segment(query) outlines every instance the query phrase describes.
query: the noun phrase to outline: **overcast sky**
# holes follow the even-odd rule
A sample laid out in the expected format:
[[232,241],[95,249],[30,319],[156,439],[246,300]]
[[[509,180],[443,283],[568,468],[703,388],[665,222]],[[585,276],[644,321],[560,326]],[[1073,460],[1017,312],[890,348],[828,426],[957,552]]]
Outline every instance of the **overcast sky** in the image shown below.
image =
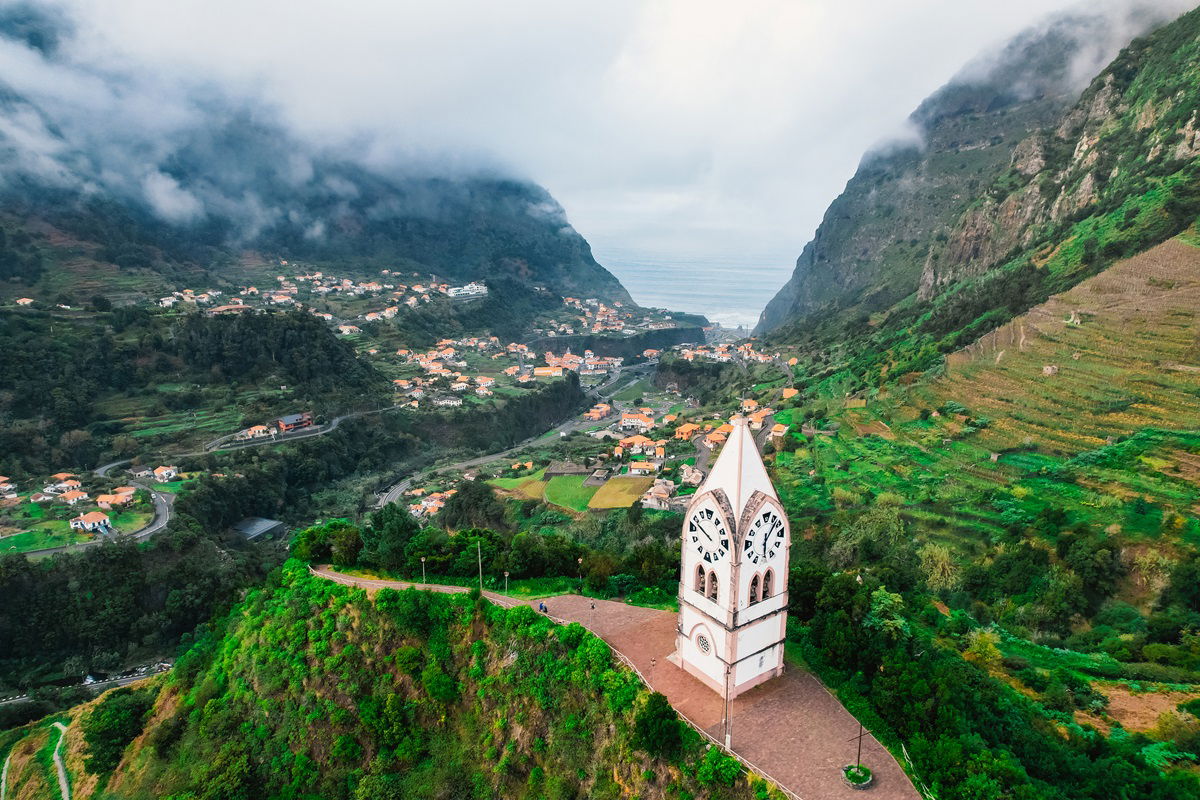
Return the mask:
[[974,56],[1075,0],[746,0],[737,3],[696,0],[573,2],[565,0],[455,2],[252,0],[49,0],[66,7],[79,24],[76,58],[97,63],[112,62],[187,81],[212,80],[239,94],[258,96],[298,133],[323,143],[344,144],[377,161],[430,159],[463,165],[490,164],[541,183],[555,195],[601,259],[621,275],[620,263],[661,258],[713,258],[767,268],[774,289],[782,283],[829,202],[839,192],[868,146],[900,131],[908,112]]

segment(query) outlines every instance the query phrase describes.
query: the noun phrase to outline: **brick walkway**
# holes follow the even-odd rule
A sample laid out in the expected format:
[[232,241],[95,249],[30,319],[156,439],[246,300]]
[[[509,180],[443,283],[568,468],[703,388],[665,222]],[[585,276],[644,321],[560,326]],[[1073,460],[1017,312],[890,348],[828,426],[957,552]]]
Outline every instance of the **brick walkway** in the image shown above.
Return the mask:
[[[863,763],[874,771],[875,781],[867,794],[851,789],[841,781],[840,768],[854,759],[859,724],[817,679],[802,669],[788,666],[783,675],[753,689],[733,701],[733,750],[787,789],[807,800],[920,800],[920,796],[894,758],[872,736],[863,737]],[[723,701],[714,692],[666,659],[674,651],[676,614],[574,595],[561,595],[545,600],[550,616],[583,624],[635,664],[656,691],[662,692],[681,713],[719,741],[723,741]],[[423,586],[392,581],[352,579],[324,568],[315,571],[323,577],[369,589],[414,587],[453,592],[467,591],[462,587]],[[488,598],[510,607],[516,601],[487,592]]]
[[[875,773],[875,782],[867,794],[851,789],[841,781],[840,768],[854,761],[858,723],[818,680],[804,670],[788,666],[782,676],[753,689],[733,701],[732,750],[805,800],[866,800],[920,800],[920,796],[894,758],[872,737],[863,737],[863,763]],[[679,712],[722,742],[723,702],[717,694],[665,659],[675,650],[676,614],[566,594],[546,601],[550,615],[583,624],[629,658],[657,691],[664,693]]]

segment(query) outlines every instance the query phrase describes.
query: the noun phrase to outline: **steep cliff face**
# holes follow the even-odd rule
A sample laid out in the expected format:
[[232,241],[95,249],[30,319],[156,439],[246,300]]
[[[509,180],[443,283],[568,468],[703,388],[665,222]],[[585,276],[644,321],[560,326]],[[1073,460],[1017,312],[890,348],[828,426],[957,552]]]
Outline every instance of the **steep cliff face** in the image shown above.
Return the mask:
[[1170,208],[1154,209],[1150,192],[1157,187],[1167,192],[1173,184],[1191,182],[1189,168],[1200,153],[1196,124],[1200,49],[1194,40],[1200,25],[1200,15],[1194,11],[1173,24],[1134,43],[1096,78],[1056,125],[1032,135],[1017,147],[1017,152],[1038,155],[1017,160],[961,218],[943,246],[932,248],[922,271],[920,299],[932,299],[946,287],[987,272],[1035,245],[1064,239],[1071,224],[1101,215],[1139,197],[1146,200],[1119,222],[1130,228],[1146,212],[1170,214]]
[[[791,279],[765,309],[755,332],[760,334],[833,308],[878,312],[917,292],[926,299],[968,271],[963,265],[994,264],[1027,239],[1029,228],[1038,222],[1046,201],[1042,182],[1033,180],[1046,171],[1054,145],[1042,131],[1060,125],[1088,79],[1102,68],[1132,36],[1128,23],[1098,13],[1064,16],[1016,38],[997,53],[978,60],[928,99],[909,118],[918,138],[866,156],[840,196],[831,204],[813,240],[804,248]],[[1145,30],[1162,21],[1161,11],[1137,10],[1132,31]]]

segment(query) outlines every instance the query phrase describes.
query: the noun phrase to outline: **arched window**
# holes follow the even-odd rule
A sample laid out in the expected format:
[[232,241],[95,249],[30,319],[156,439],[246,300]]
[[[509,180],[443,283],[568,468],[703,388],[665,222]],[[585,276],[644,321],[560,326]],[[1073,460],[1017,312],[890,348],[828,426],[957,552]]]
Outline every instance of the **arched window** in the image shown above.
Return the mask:
[[764,575],[762,584],[761,599],[765,600],[772,595],[773,585],[773,572],[769,568]]
[[695,590],[702,595],[705,595],[706,574],[703,565],[697,567],[695,579]]
[[752,605],[756,604],[759,600],[759,576],[755,575],[750,582],[749,595],[749,604]]
[[715,601],[718,597],[718,579],[714,571],[709,573],[708,584],[708,598]]

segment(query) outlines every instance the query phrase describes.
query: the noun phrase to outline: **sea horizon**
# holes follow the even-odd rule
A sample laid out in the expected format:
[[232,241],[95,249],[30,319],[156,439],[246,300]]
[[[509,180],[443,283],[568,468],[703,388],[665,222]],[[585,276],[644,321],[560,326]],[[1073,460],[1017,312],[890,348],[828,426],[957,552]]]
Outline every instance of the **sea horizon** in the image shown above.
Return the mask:
[[795,260],[782,260],[777,256],[679,256],[632,250],[606,249],[596,259],[619,279],[639,305],[702,314],[711,321],[730,328],[742,326],[752,330],[766,305],[791,276]]

